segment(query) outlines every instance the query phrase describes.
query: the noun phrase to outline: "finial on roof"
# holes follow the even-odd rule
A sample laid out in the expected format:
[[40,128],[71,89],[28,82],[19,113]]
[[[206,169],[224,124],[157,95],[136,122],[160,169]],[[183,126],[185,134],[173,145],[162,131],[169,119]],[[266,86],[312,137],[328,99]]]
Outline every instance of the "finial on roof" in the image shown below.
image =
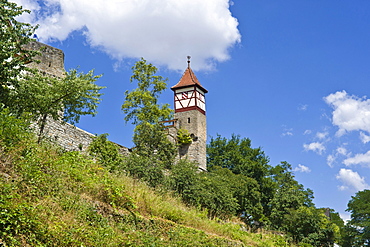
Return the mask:
[[189,68],[190,66],[190,62],[191,56],[187,56],[188,62],[187,60],[188,66]]

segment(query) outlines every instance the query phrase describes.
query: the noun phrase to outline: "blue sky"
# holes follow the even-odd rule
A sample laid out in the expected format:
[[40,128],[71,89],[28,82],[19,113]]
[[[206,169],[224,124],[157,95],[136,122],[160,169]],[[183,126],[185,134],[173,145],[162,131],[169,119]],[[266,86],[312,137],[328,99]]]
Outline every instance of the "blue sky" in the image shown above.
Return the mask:
[[[177,83],[186,67],[186,55],[192,55],[191,65],[202,85],[208,90],[207,107],[208,135],[214,137],[218,134],[228,138],[234,133],[251,139],[253,147],[261,147],[269,157],[271,166],[287,160],[292,166],[297,180],[314,191],[316,207],[332,207],[346,219],[349,217],[345,210],[350,199],[357,191],[370,188],[370,105],[368,85],[370,81],[370,1],[315,0],[311,1],[295,0],[235,0],[231,2],[224,0],[141,0],[55,0],[51,1],[17,0],[18,3],[33,11],[31,15],[23,16],[23,20],[40,24],[37,34],[40,40],[64,51],[66,69],[79,67],[86,72],[93,68],[97,74],[104,74],[97,84],[106,86],[97,117],[84,117],[77,126],[93,133],[109,133],[112,141],[131,147],[132,125],[123,123],[124,116],[120,109],[124,99],[124,91],[136,87],[129,82],[132,65],[142,56],[159,68],[159,74],[169,78],[169,87]],[[160,102],[173,104],[173,92],[168,89],[161,97]]]

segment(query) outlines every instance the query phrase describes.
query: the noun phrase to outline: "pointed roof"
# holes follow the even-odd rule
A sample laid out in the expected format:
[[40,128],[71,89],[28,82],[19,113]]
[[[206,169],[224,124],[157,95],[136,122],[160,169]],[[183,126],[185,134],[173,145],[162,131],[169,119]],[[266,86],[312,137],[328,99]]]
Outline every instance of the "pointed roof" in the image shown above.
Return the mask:
[[170,88],[173,90],[173,91],[177,89],[192,86],[197,86],[200,88],[206,93],[208,92],[200,83],[196,77],[194,73],[190,67],[190,62],[188,59],[188,66],[181,78],[179,82],[175,85]]

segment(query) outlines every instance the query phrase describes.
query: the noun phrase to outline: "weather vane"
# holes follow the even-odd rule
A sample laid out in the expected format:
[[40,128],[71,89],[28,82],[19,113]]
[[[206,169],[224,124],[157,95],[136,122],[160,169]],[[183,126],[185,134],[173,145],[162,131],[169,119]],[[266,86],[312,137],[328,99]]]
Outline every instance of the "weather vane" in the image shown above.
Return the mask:
[[189,68],[190,66],[190,62],[191,56],[187,56],[188,62],[187,60],[188,66]]

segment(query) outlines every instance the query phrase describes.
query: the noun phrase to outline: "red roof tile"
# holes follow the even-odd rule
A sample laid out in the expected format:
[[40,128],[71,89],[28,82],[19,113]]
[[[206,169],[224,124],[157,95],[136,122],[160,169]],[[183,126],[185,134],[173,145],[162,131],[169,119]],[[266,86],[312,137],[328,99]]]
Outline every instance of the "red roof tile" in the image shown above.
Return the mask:
[[175,86],[171,87],[172,90],[174,90],[185,87],[192,86],[196,85],[197,86],[203,90],[206,94],[208,92],[200,83],[196,77],[190,66],[188,66],[180,80]]

